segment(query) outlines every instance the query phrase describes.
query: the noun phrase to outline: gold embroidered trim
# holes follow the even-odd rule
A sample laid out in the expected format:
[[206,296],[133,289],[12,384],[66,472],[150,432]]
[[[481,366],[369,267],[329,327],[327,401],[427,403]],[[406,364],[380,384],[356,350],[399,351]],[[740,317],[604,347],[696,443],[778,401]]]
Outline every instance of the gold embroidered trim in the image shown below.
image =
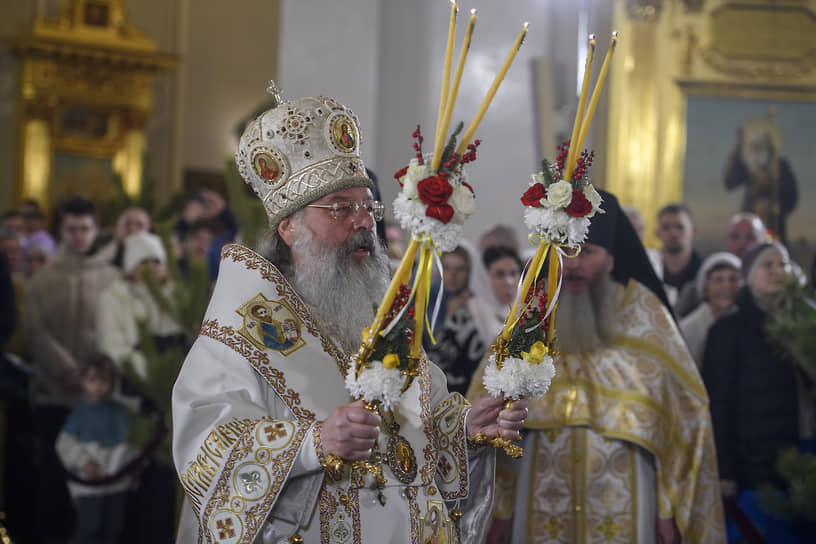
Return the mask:
[[431,385],[430,363],[423,351],[419,364],[420,368],[420,398],[421,416],[424,432],[427,438],[427,442],[423,450],[423,455],[426,462],[420,469],[421,478],[424,485],[429,485],[432,483],[434,474],[439,460],[439,443],[434,428],[431,412]]
[[314,413],[301,406],[300,394],[292,389],[287,388],[283,371],[273,367],[267,353],[260,351],[248,340],[237,332],[232,326],[226,325],[221,326],[216,319],[203,321],[199,335],[209,337],[222,343],[231,348],[244,358],[259,372],[285,403],[295,416],[299,419],[310,422],[314,421],[315,417]]
[[[293,426],[294,434],[286,448],[274,459],[270,459],[268,472],[269,484],[261,502],[235,515],[242,519],[244,531],[237,544],[249,544],[253,542],[277,499],[309,426],[290,422],[285,422]],[[209,522],[214,514],[231,502],[231,491],[233,480],[233,472],[256,450],[262,446],[258,442],[256,430],[261,426],[280,421],[266,417],[253,421],[253,425],[247,427],[243,435],[236,443],[229,455],[211,497],[201,518],[201,529],[209,543],[214,539],[209,527]]]
[[248,270],[257,271],[262,278],[274,284],[278,295],[286,300],[299,317],[303,320],[307,330],[311,335],[320,340],[323,350],[334,358],[343,377],[345,377],[348,364],[350,357],[346,354],[328,337],[321,333],[318,322],[312,312],[290,285],[288,281],[276,267],[262,256],[243,246],[236,244],[231,244],[222,248],[221,260],[229,259],[236,263],[241,264]]

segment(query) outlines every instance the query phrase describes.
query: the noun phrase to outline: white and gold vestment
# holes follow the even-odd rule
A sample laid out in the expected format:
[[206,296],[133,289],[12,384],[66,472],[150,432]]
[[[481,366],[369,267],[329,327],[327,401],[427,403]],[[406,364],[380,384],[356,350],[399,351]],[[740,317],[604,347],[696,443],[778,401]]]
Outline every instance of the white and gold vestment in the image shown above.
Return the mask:
[[[350,358],[332,339],[323,334],[311,312],[272,263],[244,247],[233,245],[224,248],[218,280],[199,336],[186,359],[173,392],[173,456],[186,496],[178,542],[186,544],[197,542],[248,543],[286,543],[296,533],[306,542],[356,543],[361,542],[421,543],[430,542],[474,542],[483,535],[492,503],[494,455],[490,449],[472,453],[467,449],[465,423],[470,407],[461,395],[447,393],[444,374],[434,365],[423,359],[420,376],[412,383],[395,414],[401,436],[407,439],[416,457],[417,475],[409,485],[401,483],[385,462],[384,505],[360,468],[336,483],[325,475],[315,449],[316,428],[336,407],[352,402],[344,386],[345,367]],[[380,445],[387,443],[388,435],[381,430]],[[455,510],[464,513],[457,524]]]
[[[657,517],[674,519],[685,542],[704,544],[726,542],[714,445],[706,391],[697,370],[669,313],[652,292],[632,279],[627,286],[617,287],[618,307],[616,314],[623,332],[611,344],[580,355],[564,354],[555,358],[556,375],[547,394],[530,402],[523,458],[518,462],[501,462],[497,470],[496,517],[513,519],[513,543],[653,543],[656,537],[655,524]],[[486,394],[480,382],[484,364],[472,381],[470,399]]]

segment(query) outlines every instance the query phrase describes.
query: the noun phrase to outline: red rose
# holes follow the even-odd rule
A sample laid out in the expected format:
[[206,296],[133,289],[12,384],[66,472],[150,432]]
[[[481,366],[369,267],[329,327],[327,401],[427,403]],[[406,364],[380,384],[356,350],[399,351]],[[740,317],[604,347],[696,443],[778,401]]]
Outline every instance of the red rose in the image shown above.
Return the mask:
[[418,194],[423,203],[430,206],[438,206],[445,205],[448,199],[452,193],[453,189],[449,182],[445,178],[438,176],[431,176],[420,181],[417,185]]
[[407,173],[408,167],[409,166],[405,166],[394,174],[394,178],[398,181]]
[[454,210],[452,206],[445,204],[439,205],[441,206],[430,205],[427,207],[425,215],[429,217],[437,219],[444,224],[446,224],[450,221],[454,214]]
[[576,189],[573,189],[573,194],[571,202],[565,209],[566,213],[573,217],[583,217],[592,211],[592,204],[586,198],[582,192]]
[[542,198],[546,198],[546,189],[542,183],[535,183],[521,196],[521,201],[525,206],[540,207],[540,201]]

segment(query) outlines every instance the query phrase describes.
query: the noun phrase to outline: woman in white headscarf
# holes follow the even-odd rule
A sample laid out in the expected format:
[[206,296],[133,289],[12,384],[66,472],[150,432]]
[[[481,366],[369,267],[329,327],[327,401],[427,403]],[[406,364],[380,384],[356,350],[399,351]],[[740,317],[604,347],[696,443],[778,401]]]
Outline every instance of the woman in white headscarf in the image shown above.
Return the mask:
[[707,257],[702,264],[697,274],[695,282],[696,292],[702,296],[702,302],[692,312],[680,320],[679,325],[691,354],[700,369],[704,348],[710,327],[717,320],[735,309],[737,294],[741,284],[740,277],[740,271],[741,263],[739,258],[729,252],[719,252]]

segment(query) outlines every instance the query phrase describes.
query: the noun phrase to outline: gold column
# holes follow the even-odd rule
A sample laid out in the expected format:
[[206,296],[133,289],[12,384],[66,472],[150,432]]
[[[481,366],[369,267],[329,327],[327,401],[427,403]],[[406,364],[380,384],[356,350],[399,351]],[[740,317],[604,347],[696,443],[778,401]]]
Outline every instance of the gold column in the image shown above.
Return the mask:
[[682,198],[683,157],[685,148],[684,97],[671,79],[672,61],[672,45],[670,21],[671,7],[669,3],[664,4],[665,9],[650,17],[637,17],[627,5],[633,3],[620,0],[616,3],[613,26],[621,32],[618,50],[619,59],[611,69],[606,181],[606,187],[620,199],[621,203],[637,206],[643,213],[646,226],[645,243],[653,245],[657,211],[662,205]]
[[141,185],[143,169],[143,157],[146,147],[146,138],[143,130],[132,129],[125,135],[121,146],[113,156],[113,169],[117,174],[121,176],[123,186],[126,193],[133,197],[138,197],[141,189]]
[[49,194],[48,190],[51,178],[51,135],[49,122],[39,119],[31,119],[25,122],[23,129],[22,185],[21,194],[22,198],[34,198],[47,208],[49,204]]

